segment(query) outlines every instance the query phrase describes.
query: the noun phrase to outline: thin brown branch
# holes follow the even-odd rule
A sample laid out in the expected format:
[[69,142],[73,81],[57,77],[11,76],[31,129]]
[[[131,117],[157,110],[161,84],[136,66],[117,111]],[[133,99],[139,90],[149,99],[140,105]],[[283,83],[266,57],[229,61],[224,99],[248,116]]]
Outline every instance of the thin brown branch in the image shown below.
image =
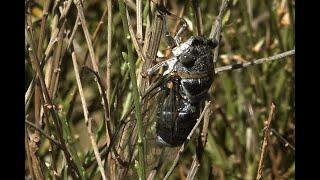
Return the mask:
[[197,0],[191,0],[192,4],[192,9],[193,7],[195,17],[197,30],[197,34],[198,36],[202,36],[203,34],[203,28],[202,17],[201,10],[199,5],[199,1]]
[[196,155],[194,155],[193,158],[192,165],[191,163],[191,168],[190,168],[186,179],[188,180],[192,180],[196,178],[195,177],[199,169],[200,165],[200,164]]
[[[33,69],[38,75],[41,87],[41,90],[44,95],[45,105],[48,109],[54,121],[54,123],[58,136],[59,134],[59,139],[63,146],[66,147],[65,141],[63,137],[61,126],[61,122],[59,117],[55,110],[54,104],[53,104],[47,88],[45,83],[44,76],[35,52],[33,48],[28,46],[28,50]],[[81,176],[79,170],[76,166],[70,154],[67,150],[67,148],[64,148],[64,153],[65,153],[68,164],[77,172],[79,176]],[[31,32],[30,32],[27,27],[27,34],[28,34],[27,38],[28,38],[32,37],[30,35]],[[73,177],[76,177],[73,170],[72,172]],[[29,38],[29,42],[31,42],[31,41]]]
[[260,156],[259,165],[257,173],[257,175],[256,179],[258,180],[262,179],[262,173],[264,161],[264,155],[266,151],[268,145],[268,141],[270,129],[269,130],[270,125],[275,109],[275,105],[272,103],[270,111],[268,118],[269,119],[265,122],[264,131],[264,137],[263,141],[262,148]]
[[[101,28],[105,27],[101,25],[104,25],[104,20],[107,14],[108,16],[108,29],[111,28],[111,24],[110,24],[109,23],[109,18],[111,18],[112,14],[111,4],[108,3],[111,3],[111,0],[108,0],[107,5],[107,6],[103,12],[103,13],[96,28],[95,28],[92,38],[93,44],[95,44],[97,38],[100,33],[103,29],[101,29]],[[85,54],[85,56],[84,60],[82,64],[83,65],[85,64],[88,58],[89,53],[89,49],[88,49]],[[111,23],[111,20],[110,22]],[[109,33],[109,30],[108,31]]]
[[27,129],[25,126],[25,148],[27,160],[28,166],[29,174],[33,180],[35,179],[35,177],[32,166],[32,160],[30,154],[29,142]]
[[45,2],[42,14],[41,26],[39,40],[38,39],[37,55],[40,59],[42,55],[41,53],[42,48],[43,40],[45,36],[45,31],[48,14],[48,11],[50,6],[52,2],[52,0],[49,0],[45,1]]
[[86,42],[88,47],[91,60],[94,71],[96,71],[100,76],[99,70],[94,52],[93,46],[88,29],[85,18],[82,5],[80,1],[78,0],[74,0],[74,4],[76,5],[78,12],[78,13],[82,27],[85,36]]
[[134,31],[132,27],[132,25],[130,21],[130,16],[126,7],[126,13],[128,24],[129,31],[131,40],[132,40],[133,44],[138,55],[142,60],[144,63],[146,60],[146,59],[143,54],[142,51],[142,50],[137,38],[136,37],[134,33]]
[[29,150],[32,162],[32,166],[34,174],[35,174],[36,179],[44,179],[44,176],[41,167],[40,161],[37,153],[39,149],[38,145],[40,140],[40,138],[38,134],[36,133],[30,135],[29,146]]
[[37,126],[33,123],[27,120],[25,120],[25,123],[29,126],[33,128],[39,132],[45,137],[58,147],[61,149],[65,149],[64,148],[59,142],[54,139],[44,131]]
[[74,51],[72,51],[72,59],[77,83],[80,97],[81,98],[82,106],[84,114],[85,122],[87,126],[88,130],[89,137],[91,141],[91,142],[94,152],[98,165],[103,180],[106,180],[106,177],[101,159],[97,145],[95,141],[94,135],[93,135],[91,127],[91,123],[92,119],[90,118],[89,120],[89,113],[87,107],[86,101],[84,95],[80,78],[79,71],[77,63],[76,56]]
[[172,165],[169,170],[166,174],[164,178],[164,180],[168,179],[169,177],[170,176],[177,165],[181,155],[184,150],[185,147],[191,138],[191,137],[200,123],[211,103],[211,101],[209,101],[206,105],[197,121],[193,128],[187,137],[185,141],[182,145],[178,152]]
[[112,38],[112,2],[113,1],[109,0],[107,2],[108,15],[107,24],[108,24],[107,31],[107,73],[106,77],[107,85],[106,89],[107,93],[107,96],[108,102],[111,102],[112,89],[111,88],[111,56]]
[[287,141],[289,140],[287,140],[274,129],[272,128],[270,128],[270,132],[271,130],[272,134],[276,134],[274,135],[279,139],[281,140],[279,141],[282,141],[286,147],[290,147],[293,151],[295,151],[295,147],[290,143]]
[[137,27],[137,31],[136,35],[138,40],[141,40],[143,36],[142,25],[142,1],[140,0],[136,0],[136,5],[137,11],[136,11]]
[[212,25],[211,31],[209,37],[209,38],[213,38],[218,39],[218,38],[220,35],[221,30],[222,26],[222,19],[227,7],[228,7],[229,3],[229,0],[223,0],[223,1],[221,5],[219,13],[216,19],[215,24]]
[[276,60],[279,60],[289,56],[291,56],[295,54],[295,49],[288,51],[272,56],[264,58],[262,58],[258,59],[243,63],[239,63],[215,68],[215,74],[218,74],[222,72],[231,70],[240,69],[247,67],[264,63]]

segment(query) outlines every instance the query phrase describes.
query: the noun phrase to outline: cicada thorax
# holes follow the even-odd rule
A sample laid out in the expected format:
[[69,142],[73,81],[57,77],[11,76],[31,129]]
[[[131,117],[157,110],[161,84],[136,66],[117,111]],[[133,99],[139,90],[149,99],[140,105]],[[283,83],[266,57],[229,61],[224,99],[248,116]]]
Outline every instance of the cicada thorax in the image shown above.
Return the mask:
[[185,96],[181,90],[180,82],[181,78],[175,75],[171,80],[167,82],[166,86],[163,90],[163,95],[160,100],[156,117],[156,132],[157,136],[156,140],[157,144],[164,146],[177,146],[182,144],[185,140],[194,126],[199,115],[199,106],[196,104],[192,104]]
[[190,44],[189,47],[182,51],[177,57],[178,60],[175,67],[176,74],[181,78],[181,84],[182,90],[185,94],[188,99],[193,103],[198,103],[203,100],[207,93],[213,81],[214,75],[214,66],[213,61],[212,50],[216,45],[214,41],[202,37],[196,36],[198,37],[191,37],[186,43]]

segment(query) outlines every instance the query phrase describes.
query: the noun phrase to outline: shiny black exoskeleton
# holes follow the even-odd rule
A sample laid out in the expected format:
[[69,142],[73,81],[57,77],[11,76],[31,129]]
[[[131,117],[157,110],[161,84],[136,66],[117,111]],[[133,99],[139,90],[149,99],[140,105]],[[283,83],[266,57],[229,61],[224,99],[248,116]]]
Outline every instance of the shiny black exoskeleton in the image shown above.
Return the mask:
[[[159,100],[160,103],[157,110],[156,123],[156,135],[157,133],[156,141],[158,145],[165,146],[177,146],[183,143],[194,126],[200,113],[200,106],[206,95],[213,81],[214,73],[212,54],[212,49],[216,47],[217,43],[213,40],[197,36],[190,38],[185,42],[176,47],[172,50],[173,56],[161,65],[167,67],[167,70],[162,74],[165,76],[169,76],[168,80],[163,84],[161,97]],[[150,72],[155,70],[151,68]]]

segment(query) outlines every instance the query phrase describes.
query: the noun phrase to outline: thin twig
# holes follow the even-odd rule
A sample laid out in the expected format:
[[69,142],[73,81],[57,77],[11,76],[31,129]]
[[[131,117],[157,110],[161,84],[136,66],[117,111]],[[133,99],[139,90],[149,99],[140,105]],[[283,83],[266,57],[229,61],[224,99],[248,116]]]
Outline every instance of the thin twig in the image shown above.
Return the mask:
[[[59,28],[56,28],[52,31],[49,43],[45,51],[45,55],[41,59],[40,65],[41,69],[42,69],[45,64],[50,56],[49,56],[53,49],[55,43],[58,41],[57,36],[60,30]],[[25,105],[27,105],[25,108],[26,112],[27,111],[29,106],[28,105],[34,90],[34,82],[37,76],[37,73],[36,73],[33,78],[29,85],[28,89],[25,95]],[[72,0],[69,0],[63,9],[61,15],[59,19],[61,21],[63,21],[67,14],[68,14]],[[31,45],[33,41],[29,41],[31,46],[31,48],[35,49],[35,47]],[[28,24],[27,28],[27,30],[29,26],[31,29],[31,25],[29,24]],[[29,36],[28,34],[30,33],[26,33],[27,38]],[[32,39],[32,37],[29,38]],[[26,22],[28,23],[28,21]]]
[[142,49],[139,43],[137,38],[136,37],[134,33],[134,31],[132,27],[132,25],[129,20],[130,20],[130,16],[127,9],[126,10],[126,15],[128,22],[128,26],[130,35],[130,39],[131,38],[136,51],[138,55],[142,60],[144,62],[146,62],[146,58],[144,56],[142,52]]
[[196,177],[195,176],[199,169],[200,165],[198,161],[198,159],[196,155],[194,155],[193,158],[192,164],[190,169],[189,170],[188,174],[186,179],[188,180],[192,180]]
[[177,165],[181,155],[184,150],[185,147],[191,138],[191,137],[195,131],[196,129],[199,125],[206,112],[210,105],[211,101],[209,101],[206,105],[201,114],[199,118],[198,118],[196,123],[184,142],[179,150],[173,163],[166,175],[165,174],[164,180],[168,179],[169,177],[170,176]]
[[80,1],[78,0],[74,0],[74,4],[76,5],[78,12],[78,13],[82,27],[85,37],[87,45],[88,45],[89,52],[92,64],[94,70],[100,75],[99,70],[97,63],[95,54],[94,53],[93,46],[88,29],[87,25],[86,24],[85,16],[84,15],[83,8]]
[[[91,142],[94,152],[99,168],[101,174],[103,179],[106,180],[106,177],[101,159],[97,145],[95,141],[94,136],[91,129],[91,123],[92,119],[90,118],[89,120],[89,114],[86,103],[84,95],[80,78],[79,71],[76,59],[76,56],[74,51],[72,51],[72,62],[73,60],[74,69],[76,77],[76,81],[78,86],[79,94],[81,99],[84,115],[86,125],[87,123],[88,132]],[[71,47],[72,49],[72,46]]]
[[201,10],[199,5],[199,1],[197,0],[191,0],[192,4],[192,9],[193,7],[195,17],[197,30],[197,34],[198,36],[202,36],[203,34],[203,28],[202,17]]
[[107,97],[109,104],[111,101],[112,92],[111,85],[111,56],[112,38],[112,2],[111,0],[107,0],[108,17],[107,22],[108,27],[107,28],[107,66],[106,79],[107,85],[106,89],[107,93]]
[[30,155],[32,161],[32,165],[33,171],[35,175],[36,179],[44,179],[44,175],[41,167],[40,160],[37,153],[39,149],[38,144],[40,140],[39,135],[36,133],[32,134],[30,136],[29,144],[28,144]]
[[33,128],[39,132],[45,137],[48,139],[57,146],[61,149],[65,149],[64,148],[59,142],[54,139],[49,135],[33,123],[27,120],[25,120],[25,123]]
[[35,179],[35,177],[32,166],[32,161],[30,153],[29,142],[27,129],[25,126],[25,148],[27,160],[28,166],[29,174],[33,180]]
[[138,40],[141,40],[143,36],[142,25],[142,1],[140,0],[136,0],[136,5],[137,11],[136,11],[137,27],[137,31],[136,35]]
[[209,38],[213,38],[217,39],[220,36],[219,31],[220,31],[222,27],[221,28],[222,24],[222,20],[224,13],[225,12],[227,7],[228,7],[229,1],[230,0],[223,0],[223,2],[222,2],[218,16],[217,16],[215,24],[212,26],[211,31],[209,37]]
[[269,130],[270,125],[275,109],[275,105],[272,103],[270,112],[268,118],[269,119],[265,122],[264,131],[264,136],[262,148],[260,156],[259,165],[258,169],[257,174],[256,180],[260,180],[262,177],[262,173],[264,161],[264,155],[266,151],[267,145],[268,147]]
[[288,146],[289,147],[294,151],[295,151],[295,147],[290,143],[282,136],[274,129],[272,128],[270,128],[271,132],[284,143],[286,147]]
[[[110,24],[109,23],[109,17],[111,17],[112,12],[109,8],[109,2],[110,1],[111,4],[111,1],[112,0],[108,0],[107,5],[107,6],[103,12],[103,13],[96,28],[95,29],[92,37],[92,41],[94,45],[99,34],[103,29],[100,28],[103,28],[105,16],[108,15],[108,29],[111,28],[111,24]],[[89,49],[88,49],[85,54],[85,57],[83,62],[82,65],[84,65],[87,61],[89,54]],[[110,7],[111,9],[111,5]],[[111,23],[111,20],[110,22]]]
[[50,6],[52,2],[52,0],[49,0],[45,1],[45,2],[42,14],[41,26],[39,40],[38,39],[37,55],[40,59],[42,55],[41,54],[43,40],[45,36],[45,31],[48,14],[48,11]]
[[234,64],[220,67],[216,68],[215,69],[215,74],[217,74],[226,71],[233,70],[241,68],[241,69],[247,67],[264,63],[276,60],[280,60],[281,59],[295,54],[295,49],[288,51],[272,56],[255,60],[249,61],[250,62],[240,63]]
[[[63,133],[61,127],[61,122],[59,117],[55,109],[51,99],[47,88],[44,80],[44,76],[38,60],[35,53],[34,49],[32,47],[28,47],[29,54],[34,71],[37,73],[40,81],[41,89],[44,95],[45,104],[49,111],[50,111],[51,115],[53,118],[55,127],[60,141],[64,147],[64,151],[68,164],[78,173],[79,177],[83,177],[84,179],[84,174],[80,173],[83,171],[81,171],[77,168],[75,163],[71,157],[70,153],[67,150],[64,138],[63,137]],[[77,175],[73,174],[71,174],[75,177]],[[29,37],[31,36],[26,36]]]

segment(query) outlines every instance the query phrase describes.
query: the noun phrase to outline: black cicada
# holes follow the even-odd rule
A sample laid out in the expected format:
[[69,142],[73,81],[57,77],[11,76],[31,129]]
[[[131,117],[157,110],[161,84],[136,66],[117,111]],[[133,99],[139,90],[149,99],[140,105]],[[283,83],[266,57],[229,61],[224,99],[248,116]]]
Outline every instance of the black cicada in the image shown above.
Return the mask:
[[172,49],[172,56],[168,59],[163,61],[148,69],[148,74],[153,75],[160,67],[164,67],[165,70],[162,74],[162,78],[166,79],[160,86],[160,94],[158,100],[159,104],[156,111],[156,143],[161,146],[177,146],[183,143],[194,126],[200,114],[200,108],[202,103],[205,98],[214,78],[214,70],[212,49],[216,47],[217,43],[215,40],[206,38],[201,36],[193,36],[183,43],[180,42],[180,36],[187,26],[187,24],[184,19],[172,14],[163,7],[158,5],[158,11],[163,15],[169,15],[179,19],[184,24],[177,33],[175,37],[172,37],[164,24],[165,33],[165,37],[168,44]]
[[148,74],[152,74],[160,67],[165,67],[166,69],[162,75],[166,79],[161,86],[161,94],[159,98],[160,103],[157,109],[156,120],[156,141],[158,145],[165,146],[177,146],[182,144],[185,140],[196,122],[196,121],[200,114],[200,105],[206,96],[208,90],[213,82],[214,72],[212,49],[216,47],[217,43],[213,40],[198,36],[192,36],[187,41],[177,45],[174,49],[172,49],[173,56],[161,63],[156,65],[148,70]]

